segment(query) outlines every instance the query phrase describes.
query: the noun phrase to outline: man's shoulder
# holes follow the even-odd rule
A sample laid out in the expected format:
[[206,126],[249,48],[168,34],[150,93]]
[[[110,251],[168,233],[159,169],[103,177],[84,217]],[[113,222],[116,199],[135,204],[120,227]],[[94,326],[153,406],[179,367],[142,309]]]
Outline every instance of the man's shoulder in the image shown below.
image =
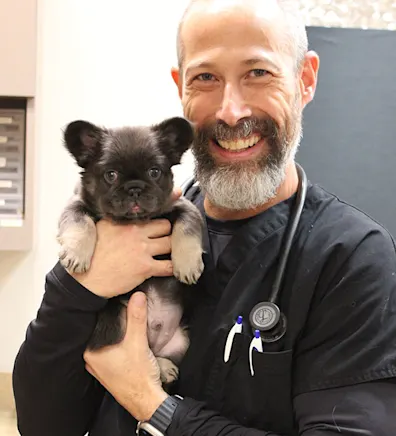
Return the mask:
[[354,246],[371,234],[375,233],[383,238],[384,243],[391,244],[389,245],[395,247],[394,238],[384,226],[363,210],[317,184],[312,184],[307,195],[307,208],[311,215],[311,224],[312,232],[316,237],[320,233],[325,239],[331,239],[335,242],[344,242],[351,246]]
[[[347,275],[366,277],[364,281],[353,291],[358,293],[363,292],[372,279],[379,283],[396,271],[396,252],[395,241],[387,229],[366,213],[319,186],[311,185],[307,196],[306,213],[307,217],[304,221],[297,247],[296,255],[301,266],[298,271],[303,277],[308,276],[306,284],[311,283],[315,284],[315,298],[320,300],[340,281],[344,280]],[[366,276],[370,272],[371,276],[370,281]]]
[[296,375],[295,394],[320,389],[344,386],[372,380],[377,380],[396,376],[395,364],[396,354],[391,344],[396,332],[395,310],[396,306],[396,253],[394,239],[383,226],[367,214],[319,187],[312,186],[310,190],[308,202],[312,202],[312,232],[306,237],[307,241],[298,260],[305,266],[300,270],[306,287],[314,286],[314,291],[308,319],[298,345],[296,364]]

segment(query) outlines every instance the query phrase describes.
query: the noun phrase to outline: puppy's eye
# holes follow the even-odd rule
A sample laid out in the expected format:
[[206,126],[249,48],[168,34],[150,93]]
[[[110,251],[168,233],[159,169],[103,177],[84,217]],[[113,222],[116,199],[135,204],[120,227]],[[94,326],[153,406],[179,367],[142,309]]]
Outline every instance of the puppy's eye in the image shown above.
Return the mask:
[[161,176],[161,170],[158,168],[155,167],[148,170],[148,173],[150,177],[156,180],[157,179]]
[[117,171],[111,170],[104,173],[104,179],[109,183],[114,183],[118,178],[118,173],[116,172]]

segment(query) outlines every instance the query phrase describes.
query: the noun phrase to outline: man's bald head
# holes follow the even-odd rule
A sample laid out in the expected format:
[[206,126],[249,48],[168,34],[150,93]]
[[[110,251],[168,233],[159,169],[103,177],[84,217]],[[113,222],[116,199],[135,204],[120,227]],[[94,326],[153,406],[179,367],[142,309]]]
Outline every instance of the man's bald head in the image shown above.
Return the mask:
[[274,3],[278,7],[283,19],[284,26],[287,33],[286,37],[287,47],[295,58],[296,68],[298,70],[308,49],[308,44],[307,35],[304,22],[298,8],[296,0],[190,0],[179,24],[177,35],[177,55],[179,68],[182,70],[185,53],[183,35],[183,27],[190,15],[199,11],[205,10],[205,7],[214,6],[218,4],[223,7],[228,7],[237,6],[247,8],[257,8],[264,9],[267,7],[274,7]]

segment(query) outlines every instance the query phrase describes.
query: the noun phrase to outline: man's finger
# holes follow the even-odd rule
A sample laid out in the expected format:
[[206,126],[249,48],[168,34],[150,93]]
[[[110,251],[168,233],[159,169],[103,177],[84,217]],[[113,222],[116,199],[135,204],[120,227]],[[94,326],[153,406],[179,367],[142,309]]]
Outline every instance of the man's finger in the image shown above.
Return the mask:
[[182,193],[182,189],[179,187],[175,187],[172,193],[172,197],[171,195],[172,201],[176,201],[181,197]]
[[88,372],[92,375],[94,376],[94,373],[90,365],[88,364],[86,364],[85,367],[87,371]]
[[168,277],[173,275],[173,265],[171,260],[159,260],[153,259],[152,262],[151,272],[151,276],[153,276]]
[[138,291],[133,293],[128,303],[127,312],[127,327],[125,339],[128,341],[132,341],[137,344],[141,338],[145,338],[146,342],[147,332],[147,302],[146,295],[142,292]]
[[172,229],[170,221],[166,219],[152,219],[154,220],[150,220],[147,224],[144,224],[144,231],[148,238],[157,238],[165,236],[170,234]]
[[152,256],[163,255],[171,253],[171,240],[170,236],[165,236],[167,237],[158,238],[150,240],[150,242],[148,246],[149,254]]

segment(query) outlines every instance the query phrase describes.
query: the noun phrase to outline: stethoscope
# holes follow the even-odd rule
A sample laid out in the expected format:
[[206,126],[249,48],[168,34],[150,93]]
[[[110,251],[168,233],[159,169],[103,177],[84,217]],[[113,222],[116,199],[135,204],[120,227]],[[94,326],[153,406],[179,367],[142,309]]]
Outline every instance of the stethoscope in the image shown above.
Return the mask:
[[[279,306],[279,301],[290,251],[297,228],[299,224],[306,197],[307,187],[307,178],[304,170],[297,162],[296,165],[299,181],[295,201],[282,244],[280,252],[281,253],[274,281],[268,301],[259,302],[251,310],[249,316],[249,321],[253,334],[253,338],[250,344],[249,353],[250,369],[253,376],[254,372],[252,361],[253,350],[259,352],[263,352],[263,343],[273,343],[281,339],[285,334],[287,330],[287,320],[285,315],[281,310]],[[230,330],[227,337],[224,352],[224,361],[228,362],[230,355],[233,341],[236,334],[242,333],[243,324],[243,320],[242,316],[238,316],[237,320]],[[184,193],[191,187],[197,183],[191,178],[182,188]]]

